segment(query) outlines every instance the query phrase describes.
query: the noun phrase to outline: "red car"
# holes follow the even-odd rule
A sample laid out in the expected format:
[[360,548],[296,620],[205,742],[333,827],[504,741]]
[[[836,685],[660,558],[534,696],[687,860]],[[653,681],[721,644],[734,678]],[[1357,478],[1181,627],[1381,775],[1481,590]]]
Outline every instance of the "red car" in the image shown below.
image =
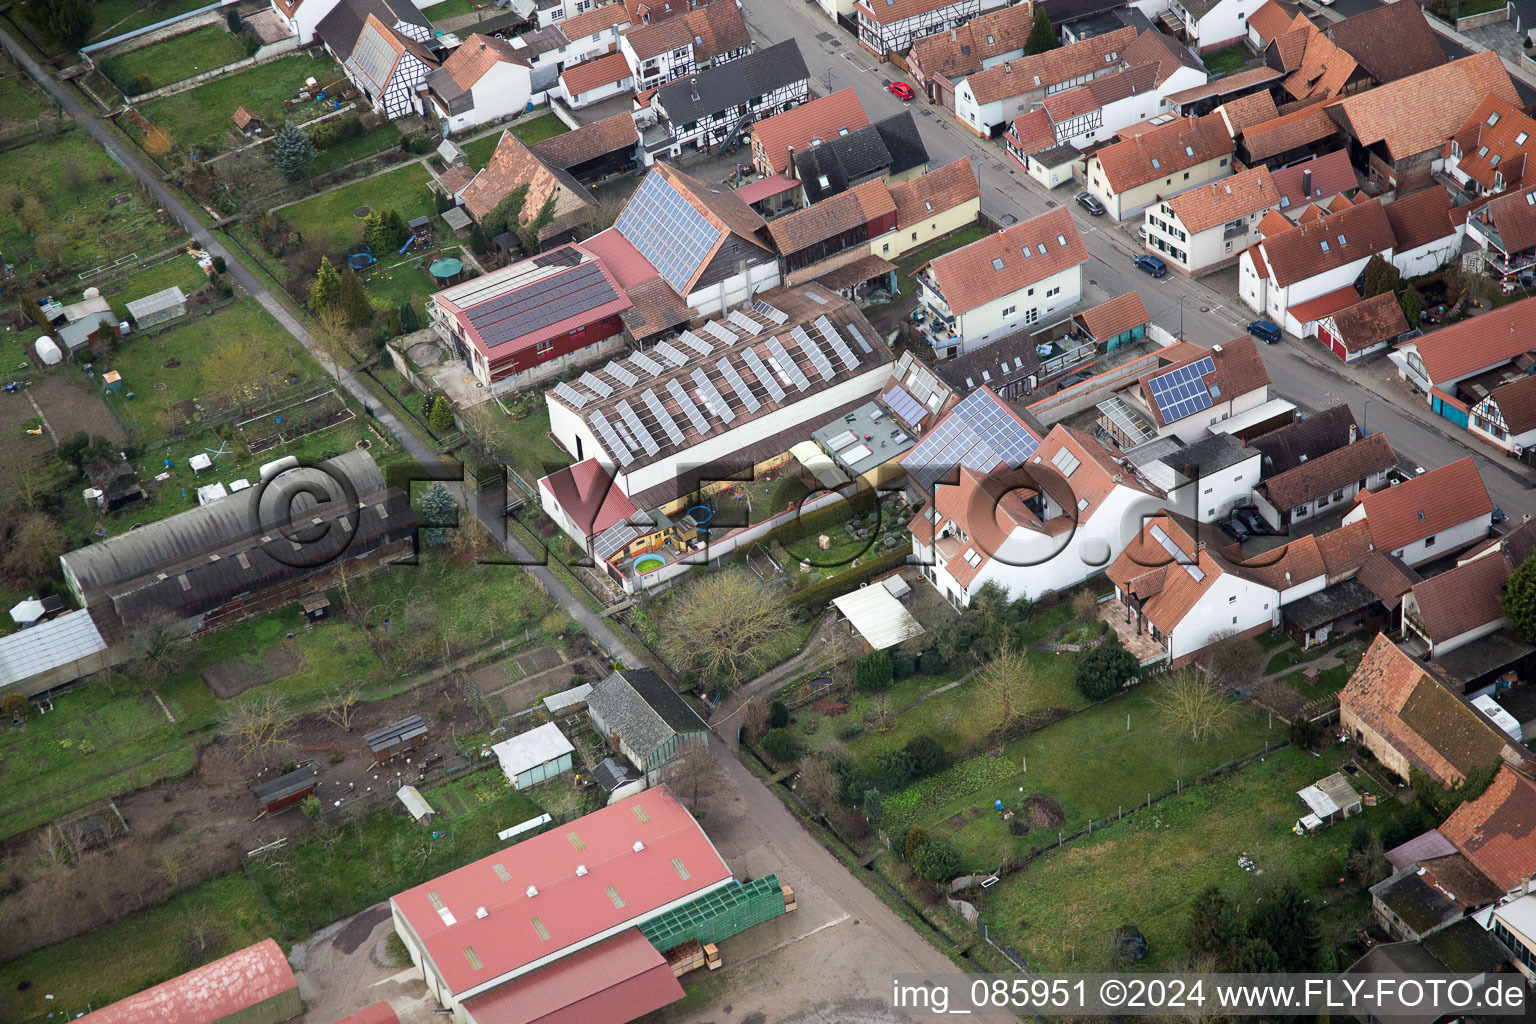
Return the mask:
[[904,101],[912,101],[915,97],[915,93],[913,89],[904,82],[894,81],[889,84],[888,88],[891,93]]

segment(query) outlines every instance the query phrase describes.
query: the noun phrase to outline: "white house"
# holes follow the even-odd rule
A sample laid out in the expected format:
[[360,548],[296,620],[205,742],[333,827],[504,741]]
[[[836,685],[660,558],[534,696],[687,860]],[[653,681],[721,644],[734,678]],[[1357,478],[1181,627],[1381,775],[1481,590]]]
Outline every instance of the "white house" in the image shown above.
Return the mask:
[[916,38],[956,27],[982,12],[1005,6],[1008,0],[858,0],[852,7],[858,23],[859,43],[882,62],[891,54],[905,54]]
[[1536,983],[1536,895],[1524,895],[1493,910],[1491,918],[1491,931],[1513,954],[1512,958],[1520,972],[1531,982]]
[[1264,480],[1254,491],[1255,506],[1273,530],[1280,530],[1345,507],[1362,491],[1378,489],[1386,484],[1388,472],[1397,466],[1397,458],[1384,434],[1377,433],[1361,439],[1351,427],[1351,443]]
[[531,78],[529,65],[507,41],[474,33],[426,78],[427,95],[437,117],[446,122],[448,133],[454,133],[519,114],[530,108]]
[[1343,518],[1345,526],[1362,520],[1366,521],[1375,549],[1393,554],[1412,567],[1453,553],[1472,543],[1486,539],[1491,528],[1493,504],[1472,458],[1468,456],[1400,483],[1356,496],[1356,505]]
[[1474,435],[1518,457],[1536,443],[1536,376],[1527,375],[1493,389],[1484,399],[1472,408],[1467,429]]
[[1245,304],[1300,338],[1313,333],[1290,311],[1308,300],[1351,286],[1373,254],[1391,259],[1394,243],[1391,225],[1379,200],[1372,199],[1264,238],[1242,254],[1239,263],[1239,292]]
[[1449,151],[1444,160],[1444,172],[1471,195],[1494,194],[1525,184],[1527,170],[1536,170],[1528,163],[1536,152],[1536,122],[1513,103],[1496,93],[1489,93],[1450,141]]
[[648,110],[666,137],[653,141],[647,132],[645,143],[648,152],[658,153],[664,150],[676,158],[686,146],[707,150],[744,137],[753,123],[805,102],[810,93],[809,73],[796,41],[791,38],[733,61],[663,85],[652,94]]
[[[293,32],[302,46],[311,45],[320,33],[320,25],[339,8],[348,8],[336,20],[349,20],[352,24],[351,34],[355,38],[370,11],[378,14],[381,19],[392,24],[403,23],[426,29],[430,39],[430,23],[420,9],[431,5],[432,0],[415,3],[410,0],[271,0],[270,7],[283,27]],[[423,38],[411,32],[413,38]]]
[[1090,154],[1082,173],[1083,186],[1103,203],[1110,215],[1118,221],[1138,215],[1150,205],[1232,174],[1234,145],[1219,114],[1197,118],[1177,118],[1165,114],[1120,133],[1120,140]]
[[1058,142],[1050,115],[1041,108],[1013,119],[1004,137],[1004,147],[1009,156],[1036,180],[1048,189],[1074,180],[1074,169],[1080,158],[1080,152],[1071,145]]
[[[1097,573],[1134,537],[1144,516],[1163,508],[1163,493],[1117,461],[1123,457],[1117,447],[1058,424],[1021,467],[994,476],[960,464],[956,483],[938,482],[932,496],[909,525],[915,559],[940,594],[957,608],[968,606],[977,591],[989,582],[998,584],[1013,598],[1036,599],[1045,593],[1065,589]],[[908,460],[925,458],[921,445],[908,455]],[[939,423],[934,436],[956,429]],[[1007,407],[991,399],[1001,414]],[[950,416],[968,417],[957,408]]]
[[1439,575],[1415,583],[1401,600],[1401,628],[1405,637],[1417,637],[1428,648],[1427,657],[1437,658],[1505,628],[1508,624],[1500,599],[1515,565],[1501,545],[1495,545]]
[[1187,444],[1199,440],[1224,420],[1262,406],[1269,400],[1269,378],[1250,335],[1207,349],[1186,342],[1165,353],[1170,361],[1159,368],[1146,373],[1115,393],[1111,400],[1100,405],[1100,426],[1121,445],[1137,445],[1156,437],[1175,437]]
[[1121,58],[1124,69],[1095,79],[1081,86],[1046,96],[1042,105],[1052,121],[1057,141],[1083,150],[1114,137],[1123,130],[1171,111],[1171,95],[1205,83],[1207,75],[1190,53],[1168,37],[1156,31],[1145,31],[1129,46]]
[[1465,236],[1466,217],[1464,212],[1458,218],[1455,206],[1448,192],[1437,183],[1408,196],[1396,199],[1384,207],[1394,238],[1392,263],[1405,278],[1417,277],[1433,272],[1459,256]]
[[1252,505],[1252,493],[1262,476],[1262,452],[1248,447],[1233,434],[1215,433],[1169,452],[1169,440],[1161,439],[1125,450],[1124,455],[1146,480],[1165,493],[1167,509],[1202,523],[1213,523],[1230,515],[1235,507]]
[[611,3],[557,24],[525,33],[510,40],[512,46],[531,67],[534,93],[549,91],[553,88],[560,73],[573,66],[595,60],[617,50],[621,32],[630,24],[623,4]]
[[1263,214],[1279,202],[1280,196],[1267,168],[1262,165],[1190,190],[1147,209],[1144,216],[1147,247],[1187,273],[1197,274],[1235,260],[1258,236],[1258,223]]
[[1015,118],[1030,111],[1046,98],[1123,70],[1125,53],[1137,42],[1136,29],[1125,27],[1040,54],[1005,61],[967,76],[955,89],[955,118],[968,129],[986,139],[998,134]]
[[936,258],[916,271],[919,299],[928,312],[927,337],[939,358],[956,356],[1041,321],[1081,301],[1081,266],[1090,258],[1069,210],[1061,207]]
[[1248,19],[1265,4],[1266,0],[1170,0],[1169,11],[1172,17],[1183,25],[1185,36],[1193,47],[1203,54],[1243,41],[1249,35]]
[[635,84],[630,67],[622,54],[615,52],[566,68],[560,75],[559,93],[572,109],[581,109],[615,96],[629,94],[635,92]]
[[649,89],[744,56],[751,51],[752,42],[740,8],[735,2],[711,3],[687,11],[678,17],[632,26],[624,32],[619,42],[619,50],[629,65],[637,90]]
[[354,37],[350,31],[351,23],[341,18],[352,10],[340,6],[320,24],[319,34],[328,49],[341,65],[348,79],[363,95],[366,102],[391,119],[421,112],[420,92],[429,75],[440,68],[439,62],[420,36],[430,39],[430,30],[405,21],[388,24],[372,13],[368,14]]

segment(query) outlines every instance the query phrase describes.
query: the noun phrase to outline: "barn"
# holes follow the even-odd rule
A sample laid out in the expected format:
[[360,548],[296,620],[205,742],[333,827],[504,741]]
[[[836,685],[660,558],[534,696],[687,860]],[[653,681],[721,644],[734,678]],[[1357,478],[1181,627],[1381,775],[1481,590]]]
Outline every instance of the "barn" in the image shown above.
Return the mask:
[[81,1017],[80,1024],[277,1024],[299,1015],[303,1009],[298,983],[277,941],[269,938]]
[[686,701],[653,670],[643,668],[616,671],[595,686],[587,699],[589,716],[596,731],[652,782],[654,773],[673,757],[686,742],[707,742],[707,725]]

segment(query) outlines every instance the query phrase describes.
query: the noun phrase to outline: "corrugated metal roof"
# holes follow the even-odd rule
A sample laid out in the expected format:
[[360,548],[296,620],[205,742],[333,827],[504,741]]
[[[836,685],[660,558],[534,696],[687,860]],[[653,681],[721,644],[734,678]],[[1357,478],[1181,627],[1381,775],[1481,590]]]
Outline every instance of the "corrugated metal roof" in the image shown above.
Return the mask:
[[592,684],[584,683],[578,686],[548,696],[543,699],[543,703],[547,711],[553,713],[576,704],[585,702],[592,689]]
[[77,611],[0,638],[0,687],[20,682],[55,668],[104,650],[107,646],[89,612]]
[[635,929],[629,929],[528,975],[513,985],[503,985],[464,1004],[477,1024],[623,1024],[683,997],[683,990],[662,955]]
[[417,821],[435,812],[428,802],[414,786],[407,785],[400,788],[397,793],[397,797]]
[[498,743],[491,748],[499,760],[502,768],[509,780],[516,780],[517,776],[529,770],[574,752],[574,748],[555,723],[551,722]]
[[857,590],[833,599],[833,603],[874,650],[886,649],[925,632],[924,628],[885,586],[864,586]]
[[129,314],[136,321],[150,315],[185,304],[186,299],[179,286],[173,286],[129,302],[125,305]]

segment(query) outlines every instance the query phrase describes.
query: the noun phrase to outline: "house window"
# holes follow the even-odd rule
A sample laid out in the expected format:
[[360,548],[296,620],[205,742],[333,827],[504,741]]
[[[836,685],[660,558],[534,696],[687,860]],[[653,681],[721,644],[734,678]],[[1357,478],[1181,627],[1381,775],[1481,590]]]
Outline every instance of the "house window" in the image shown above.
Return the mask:
[[1237,599],[1237,594],[1232,594],[1234,595],[1229,596],[1229,604],[1236,603]]
[[1017,308],[1016,306],[1011,306],[1004,309],[1001,315],[1005,318],[1011,316],[1016,312]]
[[1430,535],[1424,539],[1424,546],[1427,548],[1434,547],[1437,539],[1436,535]]
[[888,243],[887,243],[882,245],[882,254],[888,254],[890,247]]
[[553,347],[552,341],[547,340],[541,342],[536,346],[535,353],[535,358],[542,358],[546,357],[552,353]]

